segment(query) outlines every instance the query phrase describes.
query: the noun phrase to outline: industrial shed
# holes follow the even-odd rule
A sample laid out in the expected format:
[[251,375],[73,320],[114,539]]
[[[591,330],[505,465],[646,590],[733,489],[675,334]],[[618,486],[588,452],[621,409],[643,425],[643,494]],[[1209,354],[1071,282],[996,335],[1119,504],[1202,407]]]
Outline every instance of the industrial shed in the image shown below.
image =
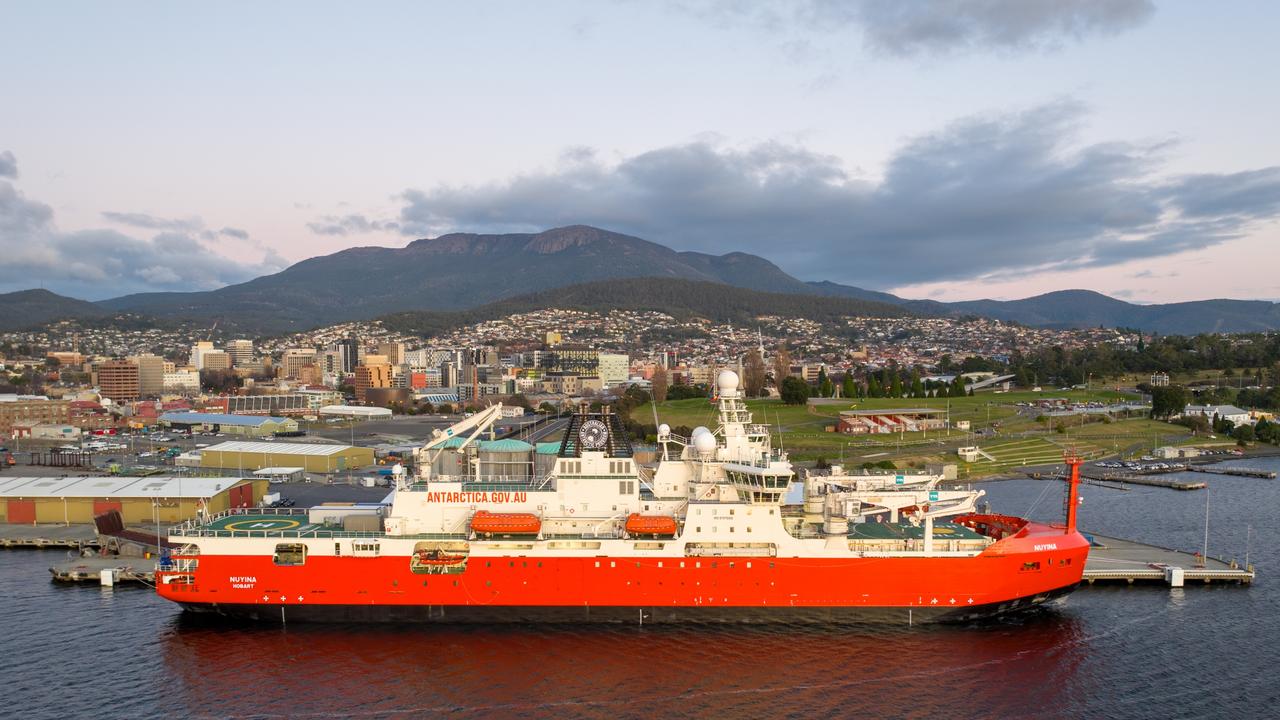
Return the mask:
[[247,472],[266,468],[283,466],[304,468],[307,473],[331,473],[354,469],[374,464],[374,450],[370,448],[333,444],[290,443],[276,442],[249,442],[232,441],[217,444],[200,450],[200,466],[208,468],[233,469]]
[[292,433],[297,432],[298,425],[295,419],[281,417],[189,412],[172,412],[160,414],[159,421],[163,426],[195,432],[220,432],[234,435],[263,437],[285,432]]
[[29,476],[25,477],[0,477],[0,523],[27,524],[91,524],[95,516],[113,510],[119,511],[126,525],[145,525],[157,522],[174,523],[194,517],[202,508],[214,513],[233,508],[252,507],[258,504],[268,484],[265,479],[250,480],[233,477],[210,478],[202,477],[80,477]]

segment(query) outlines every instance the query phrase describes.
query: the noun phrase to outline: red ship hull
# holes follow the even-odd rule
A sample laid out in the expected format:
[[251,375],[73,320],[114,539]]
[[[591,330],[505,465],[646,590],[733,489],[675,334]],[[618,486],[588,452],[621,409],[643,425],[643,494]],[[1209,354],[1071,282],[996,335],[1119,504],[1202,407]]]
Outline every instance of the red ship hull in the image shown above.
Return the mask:
[[269,556],[203,555],[189,582],[159,582],[159,594],[190,609],[274,621],[303,620],[488,622],[618,621],[623,622],[758,622],[890,620],[905,622],[973,618],[1021,609],[1068,593],[1079,583],[1088,551],[1087,541],[1077,533],[1033,524],[972,557],[855,557],[849,558],[743,557],[608,557],[470,556],[463,571],[451,574],[414,573],[407,557],[311,557],[301,566],[277,566]]

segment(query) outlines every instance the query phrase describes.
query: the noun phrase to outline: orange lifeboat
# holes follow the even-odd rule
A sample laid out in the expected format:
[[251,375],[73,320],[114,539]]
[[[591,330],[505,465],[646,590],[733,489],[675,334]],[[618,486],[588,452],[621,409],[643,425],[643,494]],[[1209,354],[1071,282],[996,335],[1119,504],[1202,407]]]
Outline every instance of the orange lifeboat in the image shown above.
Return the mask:
[[541,525],[540,519],[536,515],[528,513],[494,513],[482,510],[476,512],[471,519],[471,529],[476,533],[488,535],[500,534],[505,535],[535,535],[539,533]]
[[661,535],[672,536],[676,534],[678,528],[676,520],[672,516],[654,515],[645,515],[637,513],[632,513],[627,518],[625,525],[626,532],[633,535]]

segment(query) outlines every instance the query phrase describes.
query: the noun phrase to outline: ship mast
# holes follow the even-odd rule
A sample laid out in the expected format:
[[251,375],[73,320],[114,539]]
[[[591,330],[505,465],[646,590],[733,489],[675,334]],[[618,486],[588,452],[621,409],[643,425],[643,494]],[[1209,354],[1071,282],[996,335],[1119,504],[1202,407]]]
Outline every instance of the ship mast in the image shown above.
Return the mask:
[[1080,480],[1080,467],[1082,463],[1081,457],[1074,450],[1068,450],[1064,456],[1065,461],[1069,468],[1069,473],[1065,512],[1066,534],[1072,534],[1076,532],[1079,500],[1078,492]]

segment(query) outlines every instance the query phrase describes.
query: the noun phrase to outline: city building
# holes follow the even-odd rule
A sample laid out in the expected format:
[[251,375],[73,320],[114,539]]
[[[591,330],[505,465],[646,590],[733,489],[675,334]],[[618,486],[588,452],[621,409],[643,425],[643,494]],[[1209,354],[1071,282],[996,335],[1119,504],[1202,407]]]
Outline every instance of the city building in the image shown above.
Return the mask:
[[1187,405],[1183,413],[1183,417],[1203,416],[1211,420],[1216,417],[1231,422],[1236,425],[1253,424],[1253,419],[1248,411],[1232,405]]
[[279,377],[297,379],[301,376],[303,367],[315,367],[317,360],[317,351],[312,348],[292,348],[284,351],[279,368]]
[[97,385],[102,396],[116,402],[127,402],[139,399],[140,391],[139,366],[127,360],[109,360],[96,366]]
[[231,357],[234,367],[248,367],[252,362],[255,354],[253,341],[245,339],[231,340],[226,350]]
[[165,372],[162,377],[162,392],[182,394],[192,394],[200,392],[200,381],[199,372],[193,369],[186,369]]
[[161,357],[151,354],[131,356],[127,359],[138,367],[139,393],[141,397],[156,397],[164,392],[165,361]]
[[912,432],[945,429],[945,410],[924,408],[901,408],[895,409],[841,411],[837,428],[839,432],[849,434],[878,434],[904,432]]
[[232,369],[232,360],[230,354],[224,351],[218,350],[207,350],[201,353],[201,365],[198,369],[213,371],[227,371]]
[[65,400],[52,400],[44,397],[24,396],[0,396],[0,437],[11,437],[15,425],[31,426],[41,424],[67,424],[70,418],[70,402]]
[[605,387],[627,383],[630,372],[630,358],[627,354],[607,353],[598,353],[598,359],[597,374]]
[[372,388],[391,388],[391,366],[383,361],[373,364],[361,365],[355,368],[353,383],[357,400],[365,403],[367,396],[367,391]]
[[191,346],[191,350],[189,356],[189,365],[198,370],[203,369],[203,353],[214,351],[214,346],[212,342],[208,341],[198,341]]

